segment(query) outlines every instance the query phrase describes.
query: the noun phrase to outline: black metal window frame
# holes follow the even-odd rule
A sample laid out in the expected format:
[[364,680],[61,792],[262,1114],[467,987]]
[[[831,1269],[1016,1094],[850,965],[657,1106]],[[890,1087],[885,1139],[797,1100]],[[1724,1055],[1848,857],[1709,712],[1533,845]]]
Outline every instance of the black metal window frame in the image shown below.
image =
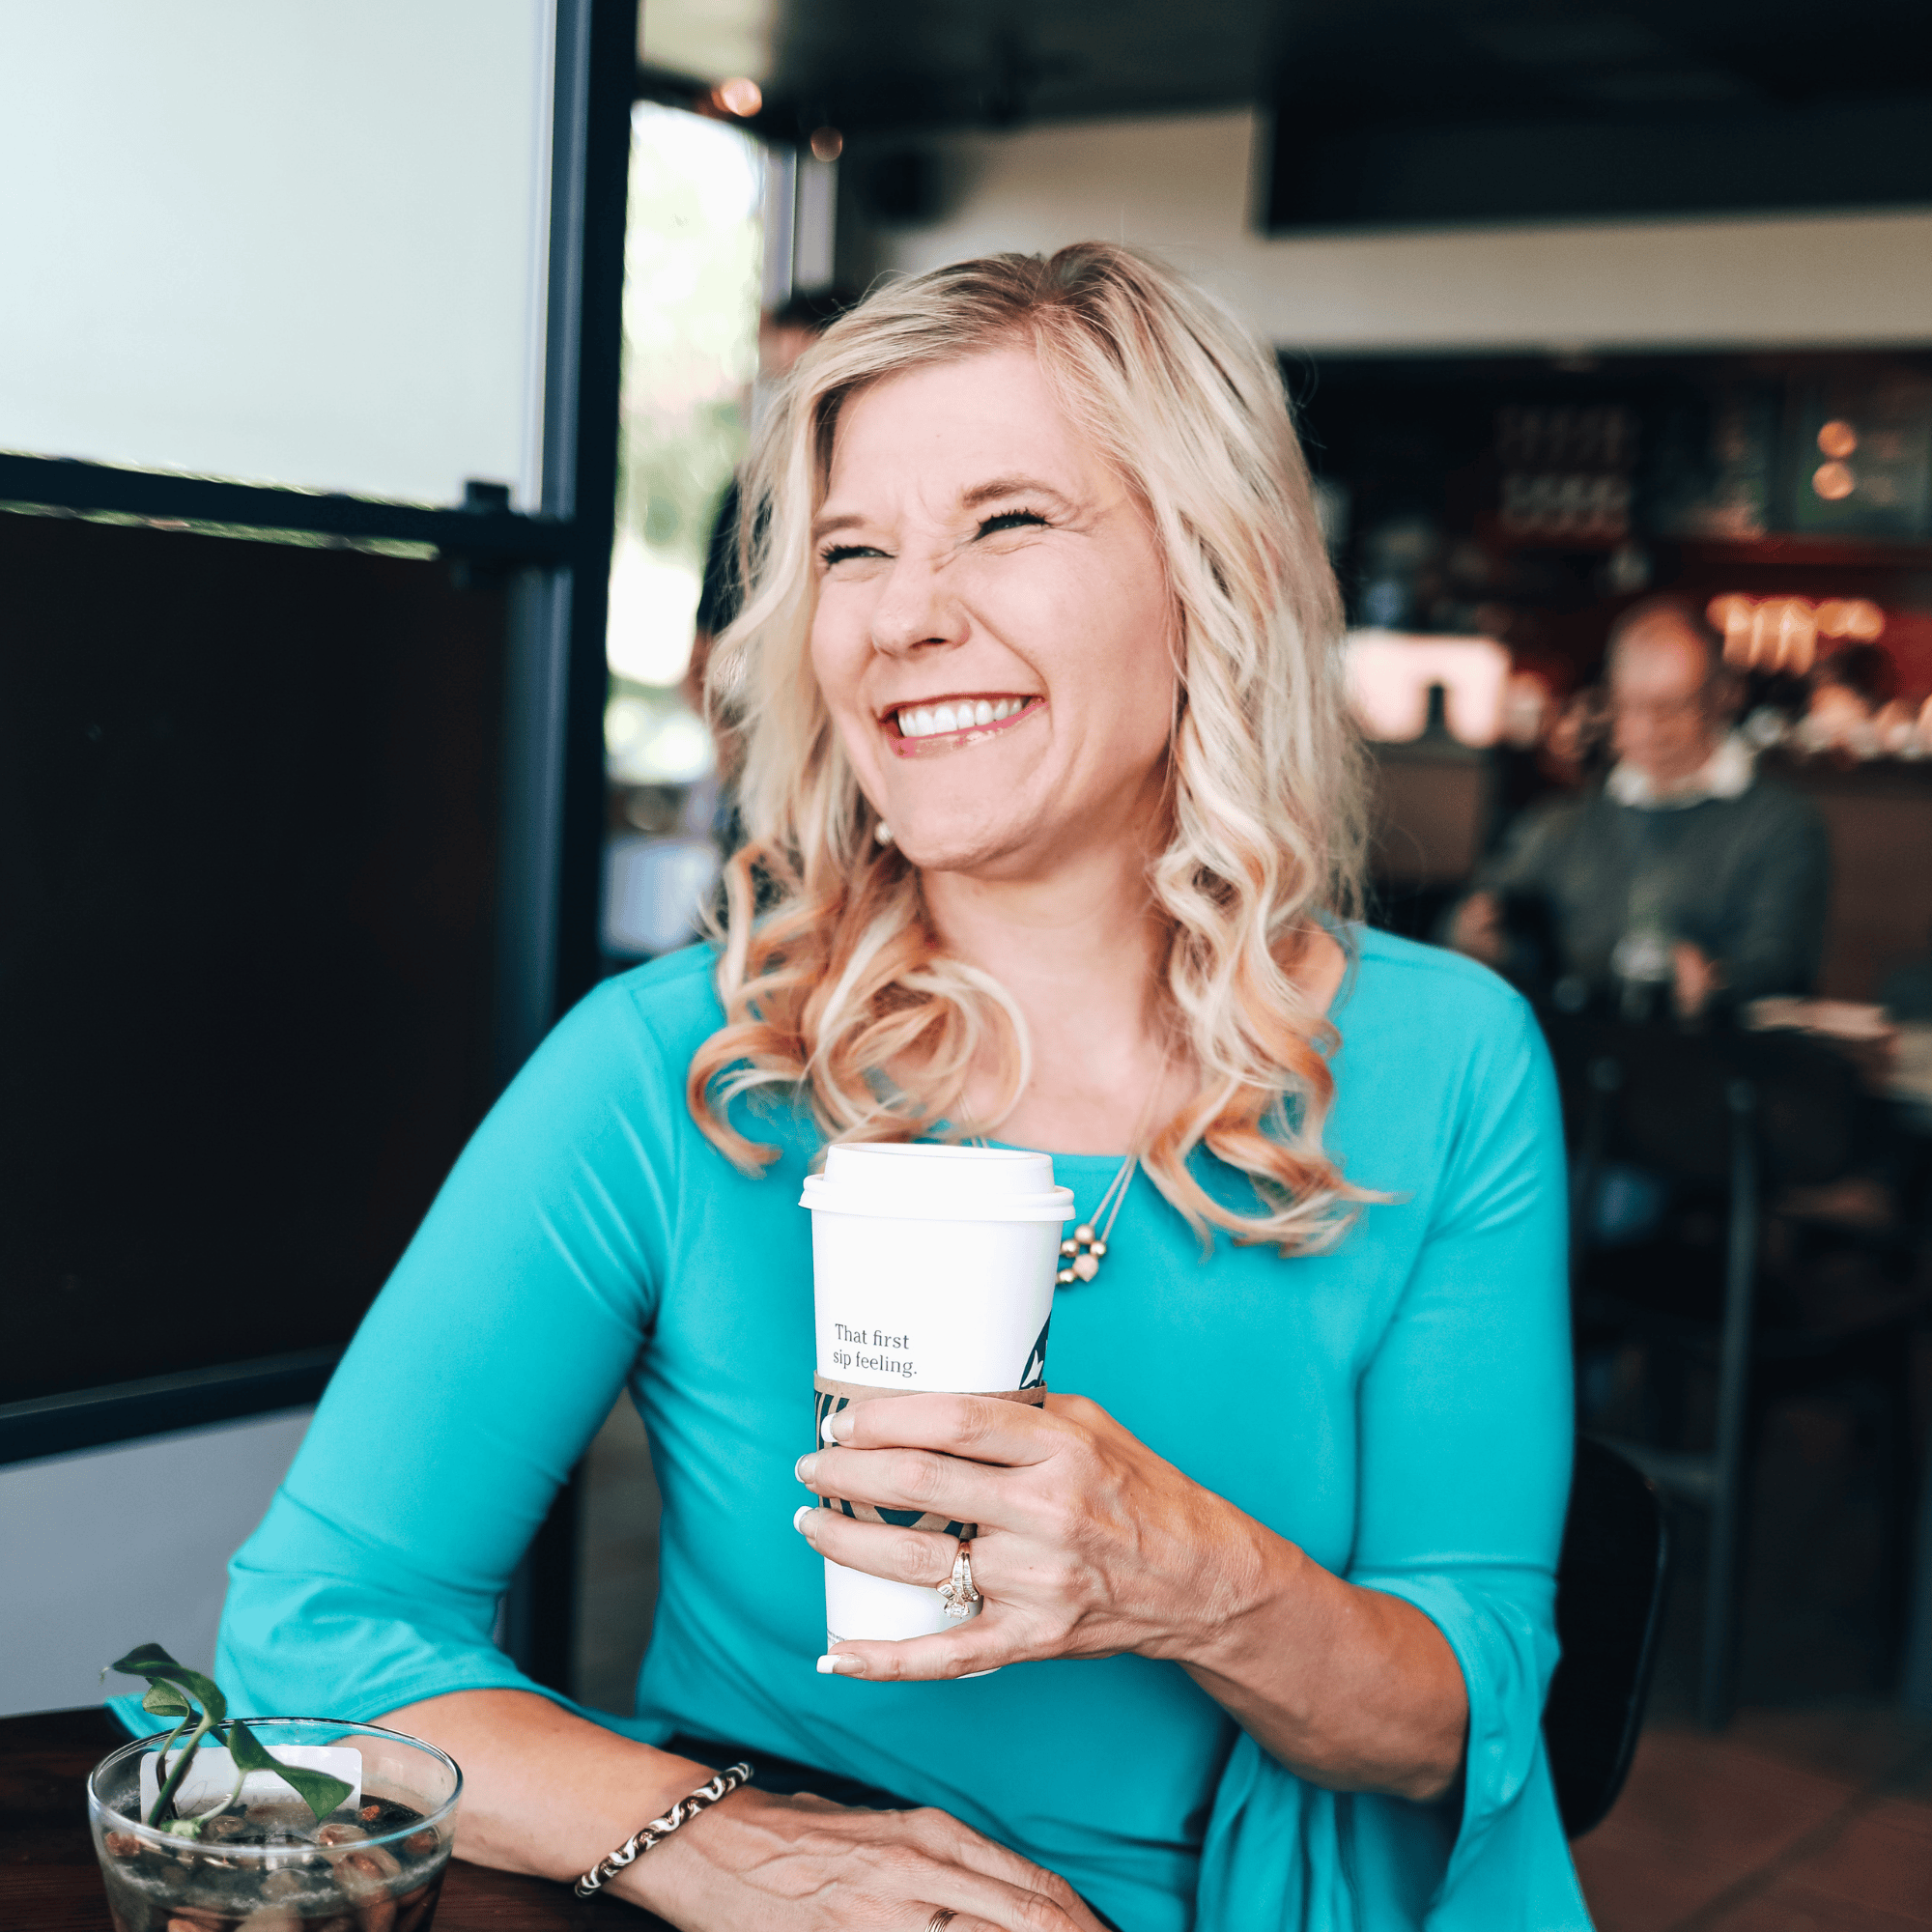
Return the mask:
[[[614,527],[630,123],[636,89],[639,0],[556,0],[541,482],[537,510],[519,514],[499,487],[472,486],[464,506],[434,507],[28,455],[0,454],[0,507],[82,513],[267,536],[420,546],[464,566],[503,575],[509,618],[496,966],[495,1077],[506,1083],[563,1009],[597,981],[609,566]],[[327,1350],[0,1406],[0,1465],[309,1404],[318,1398],[340,1350]]]

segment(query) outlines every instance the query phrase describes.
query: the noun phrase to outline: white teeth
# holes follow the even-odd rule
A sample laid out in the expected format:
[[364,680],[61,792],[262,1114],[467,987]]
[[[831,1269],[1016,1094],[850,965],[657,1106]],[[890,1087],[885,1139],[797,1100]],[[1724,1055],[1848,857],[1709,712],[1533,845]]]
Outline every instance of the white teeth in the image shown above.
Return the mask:
[[987,726],[1019,714],[1029,701],[1023,698],[981,699],[960,700],[931,706],[908,707],[897,712],[896,719],[901,737],[916,738]]

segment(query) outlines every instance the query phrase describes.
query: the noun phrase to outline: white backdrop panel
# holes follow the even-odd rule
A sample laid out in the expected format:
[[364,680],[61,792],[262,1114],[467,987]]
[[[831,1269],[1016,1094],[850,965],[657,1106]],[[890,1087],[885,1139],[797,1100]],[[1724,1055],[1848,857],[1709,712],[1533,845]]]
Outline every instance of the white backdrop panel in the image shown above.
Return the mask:
[[548,0],[202,0],[163,7],[147,0],[0,0],[0,449],[429,502],[456,501],[469,476],[511,484],[519,506],[534,506],[538,462],[549,186],[553,8]]
[[140,1642],[157,1641],[193,1669],[210,1669],[230,1556],[255,1528],[293,1460],[314,1410],[307,1408],[185,1432],[0,1468],[0,1715],[93,1704],[141,1687],[132,1679],[99,1677],[101,1666]]

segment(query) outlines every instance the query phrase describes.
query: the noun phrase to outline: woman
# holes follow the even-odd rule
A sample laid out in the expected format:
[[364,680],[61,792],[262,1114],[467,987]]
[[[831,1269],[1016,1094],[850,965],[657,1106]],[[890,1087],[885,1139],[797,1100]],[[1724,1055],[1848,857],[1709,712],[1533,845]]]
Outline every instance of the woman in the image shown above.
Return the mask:
[[[467,1772],[460,1849],[482,1862],[571,1878],[742,1752],[769,1770],[639,1857],[611,1888],[685,1928],[1081,1928],[1585,1925],[1538,1740],[1571,1432],[1558,1133],[1546,1060],[1522,1005],[1481,968],[1346,923],[1360,845],[1359,781],[1336,690],[1337,601],[1271,358],[1194,291],[1131,250],[1097,245],[959,265],[876,293],[803,358],[754,462],[748,600],[715,673],[747,735],[746,824],[724,939],[610,981],[562,1023],[478,1132],[337,1374],[283,1493],[235,1564],[218,1666],[241,1708],[373,1715],[448,1747]],[[937,1395],[873,1405],[796,1467],[813,1344],[803,1177],[827,1139],[984,1135],[1050,1151],[1084,1217],[1120,1199],[1099,1274],[1060,1291],[1044,1411]],[[647,1421],[664,1498],[662,1591],[634,1719],[590,1719],[522,1680],[490,1640],[497,1599],[555,1490],[626,1383]],[[820,1556],[937,1586],[957,1554],[953,1540],[803,1508],[810,1491],[971,1518],[981,1615],[949,1637],[820,1648]],[[925,1808],[875,1811],[788,1792],[880,1790]]]

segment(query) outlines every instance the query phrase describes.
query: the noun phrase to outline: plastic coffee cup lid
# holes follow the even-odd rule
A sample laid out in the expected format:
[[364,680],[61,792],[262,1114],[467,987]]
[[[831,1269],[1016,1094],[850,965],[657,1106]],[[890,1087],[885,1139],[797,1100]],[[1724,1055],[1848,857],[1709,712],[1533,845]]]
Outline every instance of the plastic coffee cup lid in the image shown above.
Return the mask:
[[864,1145],[829,1148],[823,1174],[806,1178],[800,1205],[816,1211],[922,1220],[1065,1222],[1075,1217],[1072,1190],[1054,1184],[1051,1155],[1024,1151],[932,1145]]

